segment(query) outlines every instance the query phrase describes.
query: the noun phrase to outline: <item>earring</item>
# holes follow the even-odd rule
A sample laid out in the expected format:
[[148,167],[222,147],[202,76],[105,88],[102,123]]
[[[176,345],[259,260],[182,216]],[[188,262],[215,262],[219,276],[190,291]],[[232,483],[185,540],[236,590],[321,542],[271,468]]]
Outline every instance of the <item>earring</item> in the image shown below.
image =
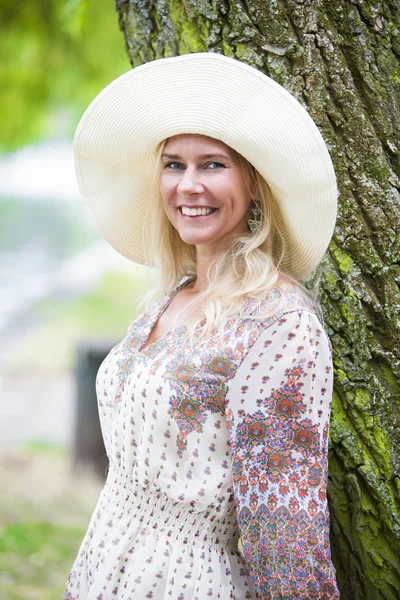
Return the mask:
[[261,210],[259,202],[257,199],[253,199],[254,206],[251,210],[253,214],[253,218],[249,218],[247,222],[250,229],[252,233],[255,233],[259,228],[261,224],[261,220],[260,218],[261,214]]

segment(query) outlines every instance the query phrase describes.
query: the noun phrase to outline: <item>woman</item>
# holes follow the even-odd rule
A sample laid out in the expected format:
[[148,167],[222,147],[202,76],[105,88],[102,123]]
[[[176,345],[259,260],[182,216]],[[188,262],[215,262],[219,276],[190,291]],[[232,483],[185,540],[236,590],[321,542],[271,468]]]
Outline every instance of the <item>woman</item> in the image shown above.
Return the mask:
[[319,263],[332,235],[336,212],[336,183],[330,157],[317,128],[301,105],[285,90],[258,71],[232,59],[208,52],[155,61],[137,68],[113,82],[94,100],[82,119],[75,138],[76,167],[81,190],[103,235],[120,253],[137,262],[156,265],[160,298],[132,324],[125,339],[113,349],[98,371],[97,388],[100,418],[110,465],[107,480],[68,580],[65,598],[70,600],[143,599],[163,600],[339,598],[329,548],[329,518],[326,500],[328,428],[332,387],[331,347],[313,305],[300,283]]

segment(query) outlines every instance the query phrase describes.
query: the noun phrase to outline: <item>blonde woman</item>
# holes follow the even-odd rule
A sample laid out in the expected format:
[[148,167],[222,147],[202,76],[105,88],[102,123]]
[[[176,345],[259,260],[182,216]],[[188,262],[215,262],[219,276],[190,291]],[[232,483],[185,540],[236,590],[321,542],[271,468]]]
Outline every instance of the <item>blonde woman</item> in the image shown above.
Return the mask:
[[139,600],[272,599],[339,598],[329,548],[329,517],[326,498],[328,431],[332,386],[332,364],[330,344],[313,303],[301,283],[322,258],[332,234],[336,215],[336,182],[329,154],[314,122],[291,95],[265,75],[237,61],[209,52],[156,61],[137,68],[112,83],[91,104],[78,127],[75,144],[78,184],[100,230],[113,247],[131,260],[156,266],[156,299],[130,327],[125,339],[113,349],[100,368],[97,380],[98,405],[104,440],[110,464],[107,479],[67,582],[66,600]]

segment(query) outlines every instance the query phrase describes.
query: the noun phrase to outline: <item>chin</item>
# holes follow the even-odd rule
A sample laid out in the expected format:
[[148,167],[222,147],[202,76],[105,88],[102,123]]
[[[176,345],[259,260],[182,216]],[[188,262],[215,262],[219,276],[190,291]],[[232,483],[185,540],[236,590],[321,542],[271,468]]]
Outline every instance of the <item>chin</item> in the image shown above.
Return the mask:
[[182,235],[179,231],[179,234],[181,238],[186,244],[196,246],[215,242],[220,238],[213,236],[187,235],[183,234]]

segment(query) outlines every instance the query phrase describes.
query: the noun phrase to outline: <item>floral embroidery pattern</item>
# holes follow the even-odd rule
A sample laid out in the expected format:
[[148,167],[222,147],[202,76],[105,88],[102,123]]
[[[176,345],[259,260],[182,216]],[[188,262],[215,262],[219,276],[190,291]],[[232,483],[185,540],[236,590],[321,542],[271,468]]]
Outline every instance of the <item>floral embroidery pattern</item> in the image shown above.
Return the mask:
[[[304,359],[297,366],[285,372],[287,380],[281,388],[273,391],[270,397],[264,399],[259,403],[263,408],[252,414],[247,414],[241,409],[238,414],[241,418],[240,423],[236,430],[236,443],[240,449],[233,462],[234,471],[239,461],[246,466],[256,463],[267,465],[271,476],[271,480],[278,483],[286,480],[285,476],[295,467],[308,465],[308,456],[314,456],[318,450],[318,426],[309,419],[300,417],[307,411],[301,392],[303,384],[300,379],[306,375],[303,367]],[[300,456],[295,458],[295,452]],[[259,451],[254,453],[255,448]]]
[[187,436],[194,431],[201,433],[209,413],[219,413],[224,414],[225,408],[225,397],[227,389],[226,383],[235,373],[232,351],[227,351],[222,357],[214,358],[199,365],[187,359],[190,351],[188,345],[184,344],[171,360],[167,362],[164,377],[169,383],[174,393],[170,396],[170,413],[179,427],[179,434],[177,440],[178,455],[182,458],[187,445]]
[[[153,306],[132,324],[125,339],[113,349],[98,371],[97,388],[101,425],[111,468],[68,579],[65,600],[105,599],[132,600],[139,598],[193,600],[209,598],[252,600],[338,599],[328,540],[329,523],[326,500],[327,450],[332,373],[329,343],[307,299],[289,283],[283,293],[273,289],[260,304],[250,299],[237,317],[230,319],[223,331],[207,340],[199,340],[191,348],[184,325],[144,348],[153,326],[182,283],[170,295]],[[242,540],[243,553],[237,549],[239,535]]]
[[[174,393],[170,398],[171,413],[179,428],[179,434],[176,441],[177,445],[178,455],[181,459],[187,446],[187,436],[194,431],[201,433],[209,413],[225,413],[225,399],[229,381],[235,374],[238,367],[247,353],[249,348],[257,339],[261,331],[273,321],[280,320],[276,313],[271,316],[259,321],[242,317],[230,321],[225,329],[223,344],[219,343],[217,356],[203,351],[203,361],[191,360],[193,353],[187,338],[182,339],[180,348],[166,364],[164,379],[169,382],[170,386]],[[280,292],[275,289],[270,291],[265,300],[257,306],[256,300],[248,299],[245,310],[248,314],[266,311],[266,307],[278,305],[281,296]],[[295,296],[288,299],[284,310],[298,308],[303,305],[311,307],[303,297]],[[167,350],[168,346],[165,342],[161,351]],[[233,346],[229,346],[229,342],[233,342]]]
[[[318,393],[318,399],[325,395],[326,388],[319,385],[326,372],[319,363],[318,352],[312,352],[314,341],[311,331],[307,331],[307,346],[314,360],[300,356],[306,351],[306,343],[292,367],[281,370],[274,365],[272,380],[280,385],[274,388],[273,383],[260,390],[260,396],[255,403],[257,410],[252,412],[236,407],[237,401],[228,397],[227,422],[231,440],[232,469],[244,557],[251,568],[251,576],[261,599],[289,598],[339,598],[330,557],[329,540],[329,519],[326,504],[327,446],[327,413],[311,409],[315,401],[314,393]],[[283,330],[275,334],[290,340],[295,338],[286,331],[290,322],[282,320],[279,325]],[[261,371],[255,375],[254,388],[265,381]]]

